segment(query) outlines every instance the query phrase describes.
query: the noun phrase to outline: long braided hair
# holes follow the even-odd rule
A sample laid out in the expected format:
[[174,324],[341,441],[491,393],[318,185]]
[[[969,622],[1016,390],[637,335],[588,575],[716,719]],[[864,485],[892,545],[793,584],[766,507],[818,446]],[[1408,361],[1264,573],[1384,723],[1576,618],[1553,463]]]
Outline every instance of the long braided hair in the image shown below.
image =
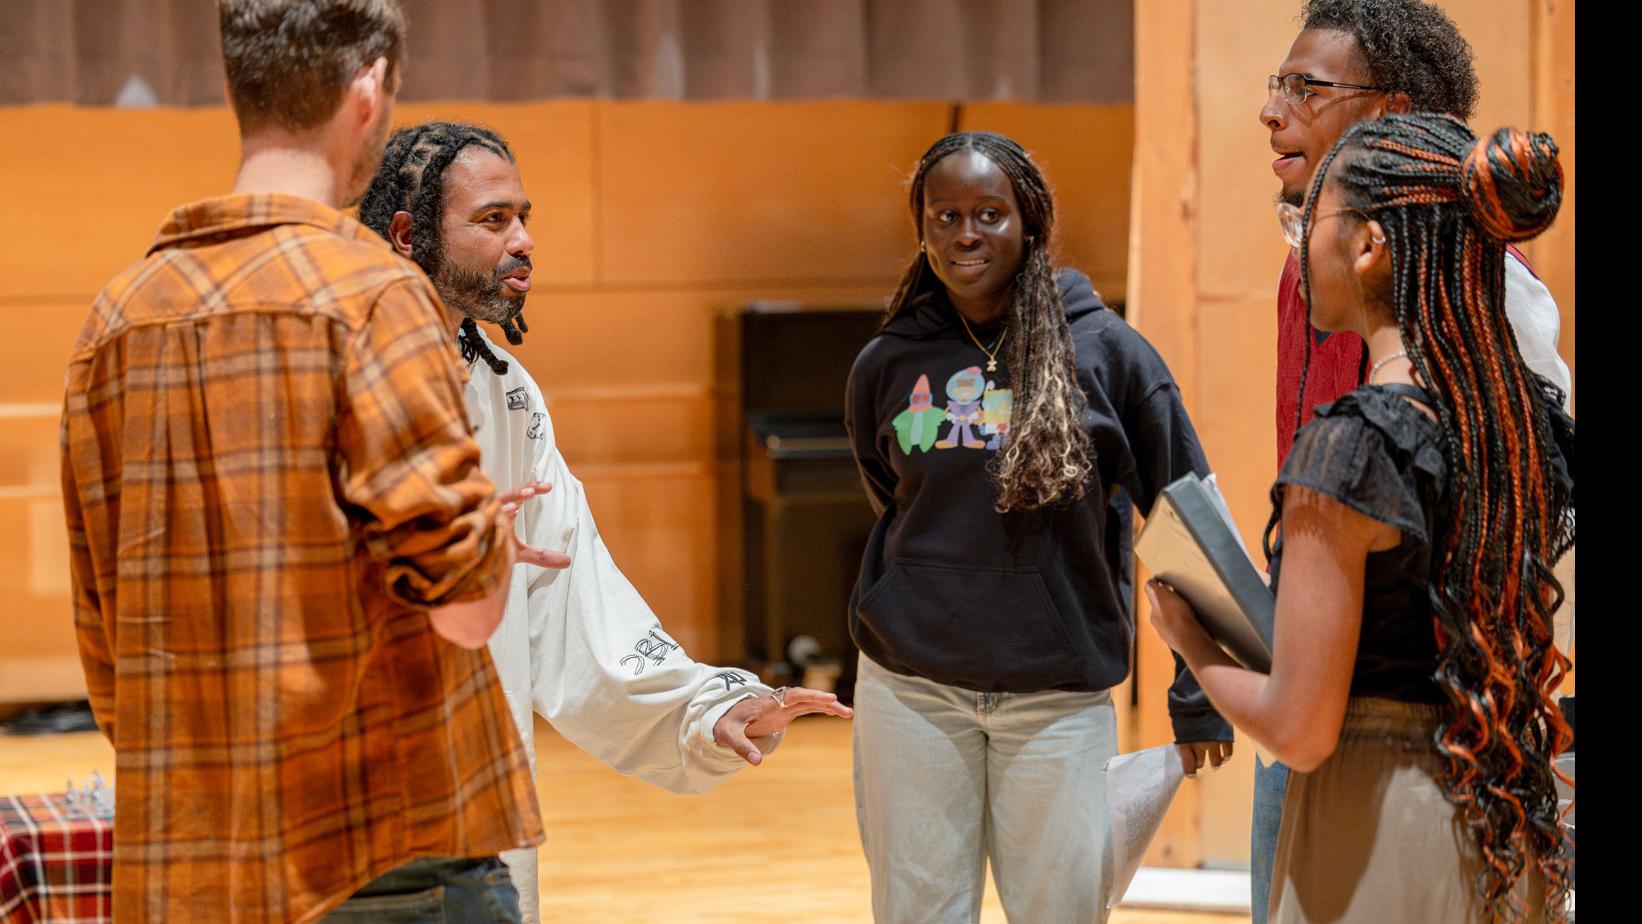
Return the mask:
[[[513,162],[514,158],[506,142],[498,134],[479,126],[437,121],[397,130],[390,138],[381,163],[359,206],[359,221],[387,239],[393,214],[403,210],[412,216],[412,259],[431,278],[436,278],[445,258],[441,229],[444,206],[443,175],[463,149],[474,145]],[[464,317],[458,335],[458,344],[465,361],[482,358],[497,376],[508,372],[508,363],[495,355],[480,335],[474,318]],[[510,344],[519,345],[528,328],[521,314],[497,323]]]
[[1409,359],[1433,399],[1450,479],[1438,517],[1430,591],[1439,659],[1436,679],[1450,703],[1434,743],[1446,762],[1445,791],[1474,833],[1485,862],[1474,886],[1496,919],[1517,920],[1524,916],[1513,887],[1535,866],[1551,888],[1548,913],[1561,920],[1569,882],[1569,857],[1558,813],[1554,760],[1573,738],[1553,695],[1571,663],[1552,643],[1552,617],[1563,595],[1550,567],[1574,543],[1572,479],[1552,463],[1560,451],[1571,466],[1572,423],[1561,410],[1561,391],[1524,365],[1505,311],[1504,244],[1533,238],[1550,224],[1560,204],[1562,175],[1553,139],[1506,128],[1479,140],[1454,116],[1388,116],[1350,129],[1321,164],[1308,199],[1301,265],[1307,304],[1311,304],[1307,255],[1313,211],[1332,163],[1343,205],[1383,226],[1392,265],[1392,305]]
[[[1028,153],[1016,141],[990,132],[961,132],[942,137],[921,158],[910,184],[909,202],[915,226],[922,229],[926,177],[938,162],[954,153],[973,151],[985,156],[1009,176],[1021,212],[1026,250],[1013,284],[1013,300],[1007,315],[1007,365],[1012,379],[1013,407],[1008,440],[994,459],[992,472],[998,491],[995,507],[1000,512],[1048,507],[1084,497],[1091,468],[1091,445],[1079,422],[1086,402],[1078,383],[1073,341],[1049,256],[1054,225],[1053,199],[1047,181]],[[934,293],[942,285],[921,249],[905,272],[888,307],[885,324],[917,300]]]

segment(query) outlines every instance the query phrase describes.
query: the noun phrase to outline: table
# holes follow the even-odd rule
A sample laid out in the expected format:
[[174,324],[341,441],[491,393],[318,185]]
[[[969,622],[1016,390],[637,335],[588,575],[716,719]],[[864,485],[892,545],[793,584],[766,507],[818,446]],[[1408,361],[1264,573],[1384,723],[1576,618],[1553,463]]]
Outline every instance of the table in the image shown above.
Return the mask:
[[55,924],[109,924],[112,920],[111,897],[111,867],[113,851],[113,819],[90,817],[71,808],[66,793],[29,795],[0,796],[0,920],[9,924],[32,924],[49,921]]

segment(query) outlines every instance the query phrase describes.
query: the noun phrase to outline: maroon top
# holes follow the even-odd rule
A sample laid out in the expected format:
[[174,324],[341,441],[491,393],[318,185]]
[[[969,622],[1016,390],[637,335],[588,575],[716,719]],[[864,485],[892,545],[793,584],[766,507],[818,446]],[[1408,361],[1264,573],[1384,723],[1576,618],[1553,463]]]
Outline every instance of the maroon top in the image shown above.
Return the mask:
[[1286,459],[1295,439],[1295,417],[1302,370],[1306,365],[1305,337],[1326,337],[1321,342],[1313,341],[1307,379],[1304,423],[1309,423],[1317,406],[1335,401],[1358,387],[1363,353],[1363,340],[1354,332],[1325,333],[1310,329],[1307,310],[1300,293],[1301,277],[1299,263],[1291,252],[1283,266],[1278,292],[1276,407],[1277,462],[1280,469]]
[[[1287,458],[1295,438],[1295,417],[1301,371],[1306,366],[1305,338],[1309,329],[1308,313],[1300,294],[1301,275],[1298,262],[1291,251],[1285,262],[1280,279],[1278,294],[1276,409],[1277,465],[1280,470]],[[1363,340],[1354,332],[1325,333],[1312,330],[1312,337],[1325,337],[1320,343],[1314,338],[1306,387],[1306,408],[1302,426],[1310,422],[1318,405],[1334,402],[1359,387],[1363,356]],[[1518,260],[1532,275],[1533,269],[1520,250],[1507,244],[1507,253]]]

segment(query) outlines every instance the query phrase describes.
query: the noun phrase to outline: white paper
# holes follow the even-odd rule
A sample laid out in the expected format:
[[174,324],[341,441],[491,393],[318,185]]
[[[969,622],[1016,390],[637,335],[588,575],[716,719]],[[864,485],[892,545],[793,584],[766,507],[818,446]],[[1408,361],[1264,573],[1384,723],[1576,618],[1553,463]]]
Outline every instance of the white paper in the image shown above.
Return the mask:
[[1114,872],[1108,895],[1107,908],[1115,907],[1126,892],[1184,777],[1184,771],[1174,745],[1164,745],[1115,756],[1105,766],[1106,795],[1110,819],[1108,849]]

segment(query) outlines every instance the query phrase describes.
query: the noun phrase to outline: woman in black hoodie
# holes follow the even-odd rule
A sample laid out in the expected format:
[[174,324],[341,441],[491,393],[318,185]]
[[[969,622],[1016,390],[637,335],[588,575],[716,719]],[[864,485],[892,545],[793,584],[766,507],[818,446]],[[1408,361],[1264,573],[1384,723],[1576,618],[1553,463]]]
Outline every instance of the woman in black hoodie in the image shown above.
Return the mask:
[[[855,772],[858,819],[871,874],[878,921],[977,921],[985,860],[991,860],[1001,900],[1011,921],[1104,921],[1110,868],[1102,769],[1118,746],[1109,690],[1127,676],[1134,631],[1125,494],[1146,511],[1169,481],[1209,469],[1169,371],[1150,344],[1104,307],[1083,274],[1050,267],[1054,206],[1044,177],[1020,145],[994,133],[960,133],[941,139],[922,157],[910,190],[920,249],[891,302],[884,326],[856,359],[846,397],[847,424],[868,496],[878,514],[852,601],[851,632],[862,652],[856,696]],[[1186,772],[1229,757],[1231,732],[1178,660],[1168,703]]]

